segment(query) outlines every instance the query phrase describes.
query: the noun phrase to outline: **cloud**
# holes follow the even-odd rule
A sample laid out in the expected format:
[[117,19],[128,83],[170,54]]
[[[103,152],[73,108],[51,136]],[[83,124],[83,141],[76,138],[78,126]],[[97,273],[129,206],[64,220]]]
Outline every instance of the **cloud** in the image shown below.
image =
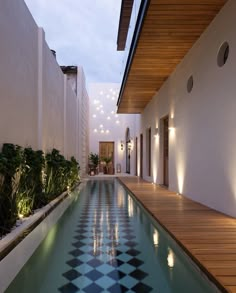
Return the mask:
[[125,53],[116,51],[116,44],[118,29],[121,0],[59,0],[25,0],[38,25],[44,28],[46,35],[46,39],[51,49],[56,50],[58,62],[62,65],[80,65],[84,67],[86,78],[89,82],[121,82],[122,61]]

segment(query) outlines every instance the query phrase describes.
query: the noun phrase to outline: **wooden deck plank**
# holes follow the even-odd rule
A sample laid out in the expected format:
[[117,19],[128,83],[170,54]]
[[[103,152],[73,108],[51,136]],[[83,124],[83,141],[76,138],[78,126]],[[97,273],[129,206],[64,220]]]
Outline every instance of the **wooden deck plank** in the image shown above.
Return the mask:
[[169,232],[191,257],[211,278],[222,291],[236,293],[236,219],[223,214],[168,190],[143,180],[137,177],[120,177],[119,179],[136,197],[161,225]]

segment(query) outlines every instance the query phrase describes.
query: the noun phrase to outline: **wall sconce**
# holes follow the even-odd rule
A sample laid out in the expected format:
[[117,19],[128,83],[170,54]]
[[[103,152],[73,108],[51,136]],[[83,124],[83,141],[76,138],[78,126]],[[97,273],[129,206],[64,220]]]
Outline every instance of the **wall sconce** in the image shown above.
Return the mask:
[[125,150],[124,149],[124,142],[122,141],[121,140],[120,145],[121,151]]
[[159,134],[159,130],[160,129],[156,128],[154,130],[154,138],[157,138]]
[[130,139],[128,142],[128,150],[131,151],[132,147],[132,143]]
[[171,131],[175,129],[174,124],[174,120],[175,119],[171,118],[169,120],[169,128],[167,128]]

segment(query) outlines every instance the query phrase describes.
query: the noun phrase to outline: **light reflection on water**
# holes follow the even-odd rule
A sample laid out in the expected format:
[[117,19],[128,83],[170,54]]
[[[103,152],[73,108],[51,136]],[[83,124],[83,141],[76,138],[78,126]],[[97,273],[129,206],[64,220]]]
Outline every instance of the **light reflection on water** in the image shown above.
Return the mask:
[[[26,293],[37,292],[59,292],[56,290],[66,282],[62,275],[68,269],[66,263],[68,260],[68,252],[72,250],[72,246],[75,231],[78,224],[78,218],[85,217],[91,226],[85,234],[91,242],[90,254],[82,256],[89,259],[93,257],[105,263],[109,262],[114,264],[118,255],[127,251],[127,242],[131,245],[130,249],[138,253],[134,258],[139,260],[141,263],[138,269],[143,271],[147,276],[141,281],[154,289],[150,292],[158,293],[181,292],[201,293],[215,292],[212,287],[208,285],[177,246],[161,227],[157,225],[129,193],[116,181],[111,180],[107,181],[98,180],[89,182],[73,206],[71,206],[55,227],[51,231],[6,292],[22,292]],[[89,251],[89,243],[86,244],[84,250]],[[124,224],[128,227],[124,229]],[[43,253],[46,257],[42,258]]]

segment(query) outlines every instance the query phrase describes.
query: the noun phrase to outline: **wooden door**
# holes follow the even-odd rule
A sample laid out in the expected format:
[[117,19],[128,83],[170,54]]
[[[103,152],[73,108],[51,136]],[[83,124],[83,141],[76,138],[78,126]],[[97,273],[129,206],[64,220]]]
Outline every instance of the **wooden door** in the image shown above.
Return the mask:
[[138,163],[137,165],[138,157],[138,139],[136,136],[135,141],[135,173],[136,177],[138,173]]
[[143,134],[140,134],[140,177],[143,178]]
[[169,184],[169,171],[168,167],[169,163],[169,126],[169,118],[168,116],[164,118],[163,119],[163,186],[164,184],[167,188]]
[[147,169],[148,176],[151,176],[151,154],[152,156],[151,151],[151,128],[149,128],[147,133],[148,135],[147,141],[148,147],[148,171]]
[[114,142],[99,142],[99,155],[100,161],[99,170],[100,172],[104,172],[104,167],[106,167],[106,165],[104,161],[103,162],[103,158],[111,158],[111,163],[110,161],[107,165],[108,168],[107,169],[108,174],[114,174],[114,164],[115,166],[114,157]]

